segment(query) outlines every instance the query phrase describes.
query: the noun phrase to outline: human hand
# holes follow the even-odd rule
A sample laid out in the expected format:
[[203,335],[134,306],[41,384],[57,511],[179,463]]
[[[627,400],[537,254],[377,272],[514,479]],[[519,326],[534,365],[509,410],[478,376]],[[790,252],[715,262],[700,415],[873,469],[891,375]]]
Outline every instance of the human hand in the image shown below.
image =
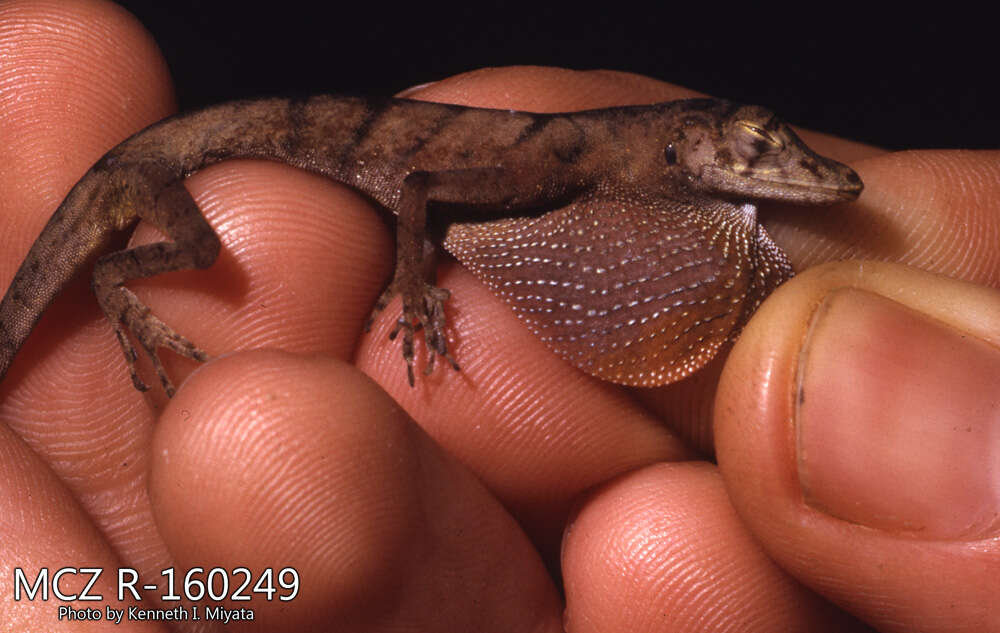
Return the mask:
[[[586,377],[549,353],[503,306],[459,267],[447,266],[439,281],[453,292],[448,308],[462,374],[442,368],[410,390],[396,344],[387,341],[393,307],[366,337],[360,327],[391,266],[391,239],[365,201],[321,179],[275,164],[231,162],[194,175],[188,186],[224,242],[223,255],[210,271],[174,274],[132,285],[160,317],[213,353],[269,347],[285,350],[230,353],[192,374],[173,401],[133,391],[116,343],[83,280],[45,318],[0,388],[3,434],[0,571],[9,580],[12,566],[106,568],[101,594],[112,597],[113,569],[130,565],[155,582],[162,567],[296,568],[302,581],[296,601],[250,602],[262,630],[321,630],[559,630],[564,607],[569,631],[640,629],[843,630],[858,626],[829,599],[885,630],[987,630],[1000,628],[989,611],[998,565],[996,538],[939,520],[953,488],[920,484],[937,494],[922,516],[934,538],[864,528],[809,509],[798,490],[792,426],[799,352],[812,314],[821,315],[808,345],[839,343],[861,323],[867,340],[915,352],[932,338],[903,317],[885,318],[877,296],[828,291],[843,286],[864,289],[922,312],[996,348],[998,279],[997,241],[971,239],[996,234],[996,154],[891,153],[806,135],[819,152],[853,161],[868,186],[861,202],[827,209],[764,209],[769,229],[800,270],[820,261],[860,256],[909,263],[972,282],[978,287],[884,266],[840,264],[798,277],[767,302],[727,361],[715,405],[719,467],[691,460],[696,453],[667,424],[702,445],[715,386],[710,374],[640,395]],[[1,100],[5,232],[3,274],[8,277],[69,186],[109,147],[172,109],[172,98],[163,62],[139,25],[102,3],[66,3],[45,9],[61,27],[0,38],[8,54]],[[683,97],[686,91],[631,75],[503,68],[451,78],[409,96],[499,107],[555,111]],[[852,474],[808,465],[811,494],[838,516],[864,523],[839,496],[838,479]],[[0,622],[56,629],[55,606],[3,601]],[[829,363],[804,374],[806,423],[821,417],[807,408],[834,387]],[[2,7],[0,30],[39,16],[39,3],[18,2]],[[907,368],[877,357],[879,385],[908,385]],[[809,450],[842,448],[852,437],[807,436]],[[940,402],[970,421],[971,437],[986,437],[990,424]],[[871,482],[852,480],[852,497],[881,512],[865,495]],[[561,565],[565,606],[544,564]],[[183,359],[166,359],[177,381],[194,366]],[[970,465],[958,487],[988,492],[967,479],[985,472]],[[847,351],[831,358],[841,370],[860,360]],[[873,427],[858,415],[854,425],[821,424],[861,432]],[[963,395],[962,403],[978,403],[987,384]],[[901,422],[914,413],[889,408]],[[988,360],[975,376],[989,379]],[[208,628],[188,621],[179,630]]]

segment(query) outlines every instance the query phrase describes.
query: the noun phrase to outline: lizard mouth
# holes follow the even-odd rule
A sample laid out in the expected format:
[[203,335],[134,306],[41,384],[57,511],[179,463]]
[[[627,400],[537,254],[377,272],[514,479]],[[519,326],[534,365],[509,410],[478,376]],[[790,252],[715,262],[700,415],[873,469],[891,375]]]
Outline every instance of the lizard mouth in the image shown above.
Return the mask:
[[853,170],[844,165],[838,164],[827,169],[825,175],[816,179],[796,179],[786,174],[747,173],[739,174],[729,170],[712,167],[704,168],[701,173],[701,180],[717,193],[734,196],[745,199],[770,200],[794,203],[827,204],[855,200],[863,189],[863,183]]
[[756,182],[773,191],[772,195],[766,196],[784,199],[783,192],[787,192],[787,198],[793,200],[807,199],[811,201],[828,201],[833,202],[855,200],[863,190],[863,184],[855,174],[856,183],[845,177],[843,182],[827,184],[814,183],[775,178],[746,177],[747,179]]

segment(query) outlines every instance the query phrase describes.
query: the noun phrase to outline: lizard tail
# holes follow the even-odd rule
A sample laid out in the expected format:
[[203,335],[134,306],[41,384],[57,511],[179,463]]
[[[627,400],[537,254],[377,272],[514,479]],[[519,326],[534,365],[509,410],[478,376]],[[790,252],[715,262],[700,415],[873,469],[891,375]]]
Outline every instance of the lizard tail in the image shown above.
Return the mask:
[[97,220],[95,215],[100,207],[98,203],[106,189],[103,179],[91,171],[73,188],[45,226],[15,275],[0,305],[0,381],[5,376],[15,356],[48,306],[62,289],[113,239],[119,228]]

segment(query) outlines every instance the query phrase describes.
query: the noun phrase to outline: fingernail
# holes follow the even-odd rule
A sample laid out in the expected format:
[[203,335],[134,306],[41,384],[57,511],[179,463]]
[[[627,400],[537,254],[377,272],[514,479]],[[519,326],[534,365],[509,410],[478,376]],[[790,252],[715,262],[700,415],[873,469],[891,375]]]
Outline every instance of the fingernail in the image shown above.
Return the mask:
[[817,309],[800,354],[796,414],[798,477],[807,505],[845,521],[893,532],[905,532],[927,540],[976,540],[1000,533],[1000,348],[881,296],[856,289],[843,289],[832,292]]

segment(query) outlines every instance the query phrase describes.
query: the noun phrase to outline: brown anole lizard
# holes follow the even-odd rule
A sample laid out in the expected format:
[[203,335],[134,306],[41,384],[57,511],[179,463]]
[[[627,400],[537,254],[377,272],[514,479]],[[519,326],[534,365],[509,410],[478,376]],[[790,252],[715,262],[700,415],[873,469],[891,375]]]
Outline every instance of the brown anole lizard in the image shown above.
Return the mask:
[[[161,347],[200,361],[208,355],[154,316],[122,283],[164,272],[211,266],[221,245],[182,182],[187,175],[230,158],[270,159],[315,172],[356,189],[397,216],[396,273],[374,308],[381,311],[397,293],[402,299],[402,314],[392,335],[402,332],[402,353],[413,385],[414,331],[422,327],[430,352],[428,373],[437,354],[458,368],[446,345],[445,290],[434,286],[432,237],[514,308],[516,312],[554,351],[588,373],[619,384],[650,386],[673,382],[699,369],[740,330],[761,301],[793,273],[789,261],[757,221],[755,201],[774,200],[805,204],[827,204],[856,198],[864,187],[853,169],[810,151],[788,126],[766,109],[707,98],[556,114],[543,114],[465,107],[400,99],[371,100],[322,96],[303,100],[274,99],[228,103],[161,121],[129,138],[102,157],[70,191],[28,253],[0,305],[0,379],[53,297],[94,257],[93,289],[118,338],[137,389],[147,389],[135,370],[136,353],[127,335],[129,330],[151,359],[168,396],[175,390],[156,354]],[[161,230],[170,240],[107,253],[141,218]]]

